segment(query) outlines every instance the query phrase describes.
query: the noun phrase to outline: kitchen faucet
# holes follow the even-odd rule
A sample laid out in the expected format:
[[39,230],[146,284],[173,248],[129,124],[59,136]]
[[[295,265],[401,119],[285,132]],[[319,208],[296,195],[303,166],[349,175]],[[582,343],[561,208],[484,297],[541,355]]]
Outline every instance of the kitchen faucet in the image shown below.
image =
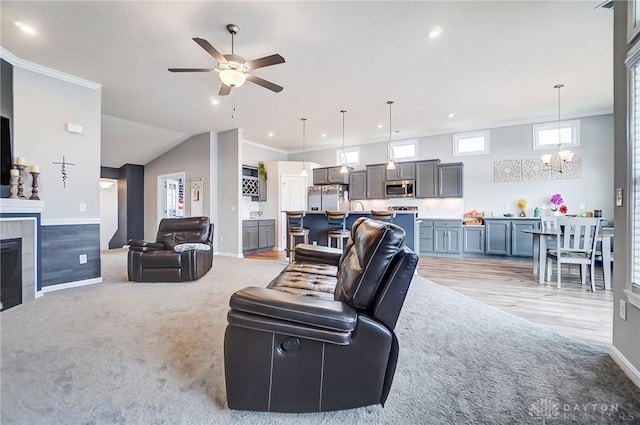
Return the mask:
[[[364,211],[364,207],[362,203],[363,202],[357,201],[352,201],[351,204],[351,210],[354,211]],[[358,210],[355,209],[356,204],[357,205],[359,205],[360,209]]]

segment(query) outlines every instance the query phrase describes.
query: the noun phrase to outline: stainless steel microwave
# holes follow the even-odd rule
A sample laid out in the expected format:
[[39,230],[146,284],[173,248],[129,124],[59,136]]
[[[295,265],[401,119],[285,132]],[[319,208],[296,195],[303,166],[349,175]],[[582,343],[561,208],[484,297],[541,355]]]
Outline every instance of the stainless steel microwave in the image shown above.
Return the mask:
[[397,180],[395,181],[385,181],[385,193],[387,197],[414,197],[414,192],[415,180]]

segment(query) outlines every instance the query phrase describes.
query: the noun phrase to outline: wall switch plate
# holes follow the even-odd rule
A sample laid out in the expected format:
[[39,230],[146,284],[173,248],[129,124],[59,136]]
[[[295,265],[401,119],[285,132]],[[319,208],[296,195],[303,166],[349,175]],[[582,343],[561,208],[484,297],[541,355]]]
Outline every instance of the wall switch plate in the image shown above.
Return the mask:
[[506,210],[510,210],[510,203],[507,203],[505,206],[505,208]]
[[619,315],[621,319],[626,321],[626,301],[620,298]]
[[579,205],[579,209],[582,210],[586,209],[585,208],[585,203],[581,202]]
[[86,264],[87,262],[87,256],[86,254],[83,254],[79,255],[79,263],[82,264]]
[[79,207],[79,211],[82,212],[86,212],[87,210],[87,208],[86,203],[80,203]]
[[79,134],[83,134],[83,126],[76,124],[70,123],[66,123],[65,126],[66,131],[70,133]]

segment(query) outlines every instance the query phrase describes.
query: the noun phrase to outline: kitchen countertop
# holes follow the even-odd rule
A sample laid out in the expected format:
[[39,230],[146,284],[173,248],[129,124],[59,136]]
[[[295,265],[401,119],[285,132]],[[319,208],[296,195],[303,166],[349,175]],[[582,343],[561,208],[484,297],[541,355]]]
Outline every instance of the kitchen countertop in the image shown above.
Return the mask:
[[[350,214],[371,214],[371,211],[369,210],[362,211],[358,210],[353,210],[349,211],[344,211]],[[395,211],[396,214],[412,214],[417,215],[418,211]],[[323,211],[306,211],[306,215],[313,214],[320,214],[324,215],[326,213]]]

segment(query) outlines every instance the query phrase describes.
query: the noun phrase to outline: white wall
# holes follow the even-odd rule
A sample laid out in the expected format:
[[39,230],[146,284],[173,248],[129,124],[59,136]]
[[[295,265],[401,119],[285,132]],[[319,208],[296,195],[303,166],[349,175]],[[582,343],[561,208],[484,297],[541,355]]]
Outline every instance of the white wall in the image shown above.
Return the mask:
[[241,238],[242,232],[238,209],[241,202],[241,172],[242,148],[242,129],[234,129],[218,133],[218,152],[217,171],[219,183],[218,188],[218,214],[219,222],[217,235],[219,254],[242,257],[242,247]]
[[[570,150],[583,157],[583,176],[579,179],[554,180],[531,182],[498,183],[494,181],[494,160],[537,157],[543,152],[532,150],[532,124],[528,124],[490,129],[491,154],[460,157],[453,157],[452,134],[419,137],[419,159],[439,159],[443,162],[464,162],[464,197],[462,202],[451,200],[403,200],[367,201],[366,204],[402,205],[407,204],[420,206],[422,216],[437,217],[454,216],[473,209],[501,214],[507,211],[517,213],[517,199],[524,198],[528,199],[527,215],[532,215],[534,207],[547,204],[553,193],[561,193],[570,213],[580,214],[579,203],[585,203],[585,210],[601,209],[605,218],[613,219],[613,114],[581,118],[581,146]],[[386,143],[361,144],[362,164],[386,163]],[[329,166],[335,165],[335,149],[307,152],[305,158]],[[302,153],[289,155],[289,160],[301,160]]]
[[100,243],[100,249],[105,250],[109,249],[109,242],[117,230],[118,226],[118,187],[117,180],[103,178],[102,181],[109,181],[113,183],[112,186],[106,189],[100,189]]
[[[100,214],[99,196],[101,113],[101,89],[87,87],[15,66],[13,72],[14,106],[14,156],[24,156],[28,164],[36,164],[40,165],[39,198],[46,202],[42,216],[43,221],[62,220],[79,223],[89,221],[98,222]],[[83,134],[71,134],[64,129],[67,122],[83,126]],[[60,165],[52,163],[62,161],[64,155],[65,162],[76,164],[65,167],[67,173],[66,188],[63,183]],[[31,177],[25,183],[27,197],[30,196]],[[80,204],[86,204],[86,212],[80,212]]]

